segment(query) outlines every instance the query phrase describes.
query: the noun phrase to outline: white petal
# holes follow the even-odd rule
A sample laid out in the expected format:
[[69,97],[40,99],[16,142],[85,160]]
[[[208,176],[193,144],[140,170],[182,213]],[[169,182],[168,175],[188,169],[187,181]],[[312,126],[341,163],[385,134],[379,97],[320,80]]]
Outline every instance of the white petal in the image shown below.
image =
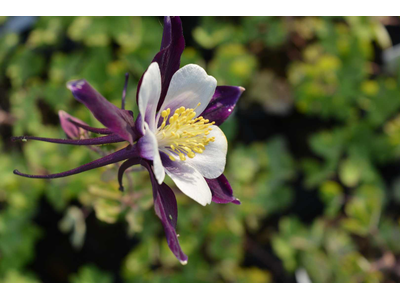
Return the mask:
[[140,87],[139,93],[139,97],[138,102],[139,110],[142,120],[142,124],[144,124],[143,119],[148,123],[151,130],[154,131],[155,129],[155,115],[161,92],[161,76],[160,69],[157,63],[155,62],[149,66],[143,77],[142,83]]
[[198,171],[200,172],[202,176],[208,179],[213,179],[219,177],[223,172],[225,168],[226,162],[226,157],[228,145],[227,139],[221,129],[217,126],[211,126],[212,129],[207,137],[215,137],[215,141],[208,144],[202,154],[196,153],[195,157],[191,159],[187,158],[186,162],[192,166]]
[[158,183],[160,186],[163,182],[165,178],[165,171],[161,161],[160,155],[158,151],[157,150],[157,154],[154,156],[153,163],[153,169]]
[[158,143],[155,135],[149,128],[147,123],[144,123],[145,135],[139,139],[138,144],[140,151],[140,155],[145,158],[153,161],[153,165],[154,173],[158,183],[160,184],[164,181],[165,175],[165,171],[161,161],[160,154],[158,148]]
[[212,195],[209,187],[207,183],[204,178],[198,171],[188,164],[179,160],[172,162],[166,155],[162,155],[162,161],[166,172],[169,176],[175,183],[180,190],[189,197],[204,206],[211,203]]
[[[217,80],[213,77],[208,75],[204,69],[197,65],[190,64],[181,68],[174,74],[172,78],[163,104],[160,110],[160,112],[170,107],[172,115],[176,108],[183,106],[186,108],[194,108],[198,117],[208,105],[215,91],[217,84]],[[201,102],[200,106],[196,108],[196,107]]]

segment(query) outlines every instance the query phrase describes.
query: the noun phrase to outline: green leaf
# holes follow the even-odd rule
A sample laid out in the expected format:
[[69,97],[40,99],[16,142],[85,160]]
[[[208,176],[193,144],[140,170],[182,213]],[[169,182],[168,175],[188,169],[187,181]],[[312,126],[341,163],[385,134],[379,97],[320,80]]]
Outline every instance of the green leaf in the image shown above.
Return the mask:
[[70,282],[75,283],[108,283],[113,282],[113,278],[111,274],[108,272],[104,271],[100,269],[94,265],[85,265],[79,269],[77,273],[70,276]]

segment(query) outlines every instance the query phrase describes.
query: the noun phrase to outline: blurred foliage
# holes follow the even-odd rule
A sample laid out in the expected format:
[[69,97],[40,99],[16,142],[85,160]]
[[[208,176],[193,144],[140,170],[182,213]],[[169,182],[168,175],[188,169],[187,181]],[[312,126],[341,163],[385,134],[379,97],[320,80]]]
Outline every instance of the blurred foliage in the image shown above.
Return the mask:
[[[146,172],[130,172],[125,194],[119,193],[116,177],[116,165],[49,182],[18,177],[12,174],[13,169],[38,173],[63,171],[96,159],[98,154],[85,148],[31,141],[21,144],[10,144],[9,135],[28,135],[63,138],[57,115],[58,110],[64,110],[93,126],[101,126],[86,108],[75,101],[65,86],[67,80],[85,78],[111,102],[119,106],[126,71],[131,74],[127,95],[127,108],[137,112],[135,97],[138,80],[158,50],[162,34],[162,19],[145,17],[39,17],[24,27],[7,26],[16,18],[0,19],[0,110],[11,118],[0,118],[2,130],[0,165],[0,282],[38,282],[41,276],[31,270],[37,254],[34,246],[46,237],[48,228],[35,222],[43,201],[47,201],[54,211],[62,215],[56,230],[69,237],[72,247],[77,251],[84,247],[90,234],[85,221],[92,215],[105,226],[125,223],[127,239],[138,241],[121,262],[117,275],[110,270],[94,265],[90,259],[67,278],[71,282],[110,282],[116,280],[131,282],[261,282],[302,280],[297,274],[306,272],[312,282],[384,282],[399,281],[400,237],[399,217],[400,195],[400,75],[386,72],[378,56],[392,45],[384,24],[399,23],[397,19],[368,17],[287,17],[183,18],[187,44],[181,64],[194,63],[201,65],[223,85],[240,85],[247,89],[238,105],[239,114],[233,115],[222,127],[230,143],[226,175],[242,205],[213,205],[201,207],[176,190],[179,210],[178,231],[182,248],[189,257],[189,264],[182,267],[168,249],[161,224],[153,212],[151,188]],[[262,112],[264,119],[280,117],[285,122],[291,120],[289,130],[297,133],[305,122],[313,122],[313,128],[294,138],[278,128],[269,128],[269,122],[245,132],[242,116]],[[316,210],[311,206],[319,205],[322,209],[307,219],[308,213]],[[263,138],[263,131],[268,132],[268,139]],[[289,118],[297,114],[296,122]],[[105,145],[100,151],[110,151]]]
[[112,277],[113,276],[108,273],[101,270],[95,266],[93,265],[85,265],[79,269],[77,274],[74,274],[70,276],[70,282],[77,283],[107,283],[112,282]]

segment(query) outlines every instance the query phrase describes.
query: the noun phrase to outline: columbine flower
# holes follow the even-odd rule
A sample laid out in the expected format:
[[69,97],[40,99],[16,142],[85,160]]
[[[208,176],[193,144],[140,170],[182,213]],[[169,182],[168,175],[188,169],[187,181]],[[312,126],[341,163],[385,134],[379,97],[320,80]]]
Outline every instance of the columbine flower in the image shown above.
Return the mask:
[[[164,29],[160,52],[154,57],[153,61],[139,82],[137,97],[140,114],[134,123],[133,112],[125,110],[126,78],[121,108],[117,107],[109,102],[88,83],[84,80],[72,81],[67,84],[75,98],[86,106],[92,113],[106,128],[94,128],[62,111],[59,112],[61,125],[69,139],[55,139],[35,137],[17,137],[13,140],[37,140],[61,144],[84,145],[100,153],[92,146],[112,143],[129,142],[129,146],[94,161],[69,171],[47,175],[28,175],[15,170],[15,174],[26,177],[51,179],[69,176],[111,164],[123,162],[119,167],[118,178],[121,190],[123,190],[122,180],[124,172],[133,165],[140,164],[148,170],[152,184],[155,210],[164,227],[169,247],[182,264],[186,264],[187,257],[180,248],[176,232],[177,218],[177,203],[173,191],[164,183],[165,173],[171,178],[182,192],[202,205],[210,204],[211,202],[240,204],[239,200],[234,197],[231,186],[223,173],[226,161],[227,143],[225,136],[218,126],[224,122],[230,115],[244,89],[240,87],[218,86],[216,80],[197,65],[187,65],[180,69],[180,57],[184,49],[184,41],[181,22],[178,17],[165,17],[164,22]],[[89,133],[99,134],[99,137],[89,138]]]
[[171,177],[180,190],[193,199],[203,205],[211,203],[212,194],[204,178],[213,179],[221,175],[225,167],[227,148],[227,141],[222,131],[211,122],[200,115],[208,105],[215,91],[217,83],[213,77],[207,75],[203,69],[196,65],[187,65],[175,73],[172,78],[165,98],[158,113],[156,112],[161,92],[161,74],[157,62],[153,62],[145,73],[139,93],[139,107],[140,115],[137,120],[137,128],[143,133],[143,137],[138,140],[138,148],[141,157],[153,161],[154,173],[159,185],[163,182],[166,173]]

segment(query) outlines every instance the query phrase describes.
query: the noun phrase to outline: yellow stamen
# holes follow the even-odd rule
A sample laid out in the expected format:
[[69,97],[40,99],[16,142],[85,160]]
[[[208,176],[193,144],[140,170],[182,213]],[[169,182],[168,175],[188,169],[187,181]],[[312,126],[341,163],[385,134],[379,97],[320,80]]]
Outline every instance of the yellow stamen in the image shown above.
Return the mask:
[[[202,153],[208,144],[215,141],[215,137],[207,137],[212,129],[211,126],[215,124],[215,122],[209,122],[209,120],[202,117],[195,118],[196,114],[195,109],[191,108],[189,109],[182,106],[176,109],[172,116],[169,116],[171,112],[169,108],[161,112],[162,122],[156,134],[159,146],[168,153],[173,153],[179,156],[180,160],[185,161],[186,157],[193,158],[195,157],[196,153]],[[175,161],[175,157],[169,154],[169,158],[173,161]],[[200,106],[199,102],[196,108]]]

